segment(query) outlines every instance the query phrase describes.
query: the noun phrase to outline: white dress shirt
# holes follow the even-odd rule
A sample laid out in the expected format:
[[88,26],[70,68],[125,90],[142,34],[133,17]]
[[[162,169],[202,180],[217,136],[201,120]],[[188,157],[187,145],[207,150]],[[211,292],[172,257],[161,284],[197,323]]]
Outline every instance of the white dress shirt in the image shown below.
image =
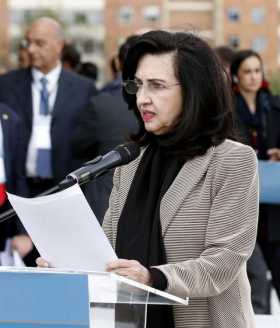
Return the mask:
[[[51,119],[52,113],[56,99],[57,92],[58,88],[58,82],[62,68],[61,62],[55,68],[45,75],[37,69],[32,68],[32,97],[33,119],[32,129],[30,141],[28,147],[27,160],[26,165],[27,177],[36,177],[36,169],[37,157],[38,149],[51,149],[51,140],[50,135]],[[42,88],[41,81],[42,76],[46,78],[48,82],[47,84],[47,88],[49,96],[49,115],[44,115],[40,114],[40,93]]]

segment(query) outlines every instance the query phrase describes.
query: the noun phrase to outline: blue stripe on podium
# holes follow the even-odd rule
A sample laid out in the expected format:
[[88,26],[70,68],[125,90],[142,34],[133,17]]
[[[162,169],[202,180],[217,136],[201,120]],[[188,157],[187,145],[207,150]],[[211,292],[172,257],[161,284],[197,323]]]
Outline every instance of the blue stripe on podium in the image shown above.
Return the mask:
[[36,328],[40,327],[49,328],[89,328],[89,309],[88,280],[86,275],[42,273],[38,272],[29,273],[17,272],[0,272],[0,327],[11,328]]
[[263,161],[259,160],[259,167],[260,189],[260,203],[275,204],[280,204],[280,162]]

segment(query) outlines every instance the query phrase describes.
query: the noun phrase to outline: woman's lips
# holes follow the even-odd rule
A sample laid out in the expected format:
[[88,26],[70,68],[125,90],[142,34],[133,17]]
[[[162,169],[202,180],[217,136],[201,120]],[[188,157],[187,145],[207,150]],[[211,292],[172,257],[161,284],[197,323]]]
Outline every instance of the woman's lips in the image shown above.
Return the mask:
[[142,117],[144,122],[148,122],[153,119],[153,118],[155,115],[155,113],[149,111],[145,111],[142,113]]

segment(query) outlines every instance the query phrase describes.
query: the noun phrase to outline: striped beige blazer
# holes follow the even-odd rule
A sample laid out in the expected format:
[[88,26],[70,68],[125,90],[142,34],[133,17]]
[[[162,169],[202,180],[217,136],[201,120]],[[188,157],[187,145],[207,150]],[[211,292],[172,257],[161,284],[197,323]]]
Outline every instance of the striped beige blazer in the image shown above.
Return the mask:
[[[251,254],[254,247],[256,235],[258,211],[258,185],[257,162],[254,152],[250,147],[226,139],[220,146],[210,148],[205,155],[187,161],[162,199],[160,210],[162,233],[168,264],[157,267],[166,275],[168,282],[167,292],[183,298],[190,297],[190,306],[173,306],[176,328],[193,328],[200,327],[227,328],[255,327],[250,296],[250,288],[246,272],[246,262]],[[110,200],[110,206],[106,214],[103,225],[106,234],[115,248],[118,221],[141,156],[134,161],[116,170],[114,178],[114,184]],[[133,212],[130,217],[133,221]]]

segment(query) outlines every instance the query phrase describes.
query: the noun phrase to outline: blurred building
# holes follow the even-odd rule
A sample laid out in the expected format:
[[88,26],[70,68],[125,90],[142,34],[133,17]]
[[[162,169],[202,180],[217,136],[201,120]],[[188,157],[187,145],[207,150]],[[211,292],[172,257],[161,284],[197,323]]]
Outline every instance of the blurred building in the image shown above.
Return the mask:
[[[101,80],[104,80],[103,69],[108,67],[109,60],[117,51],[119,45],[128,35],[150,29],[158,28],[193,31],[206,39],[212,46],[223,45],[228,45],[235,49],[246,48],[253,48],[263,56],[266,68],[270,73],[280,67],[280,0],[270,0],[266,1],[260,0],[170,0],[81,0],[77,1],[63,0],[0,0],[0,40],[1,44],[0,51],[1,62],[7,60],[7,53],[9,48],[8,35],[10,34],[11,40],[10,45],[13,55],[11,59],[15,61],[15,54],[26,25],[35,18],[44,15],[50,15],[62,22],[68,40],[75,43],[83,54],[82,60],[94,61],[101,70]],[[7,19],[7,5],[9,14]]]
[[251,48],[260,53],[264,60],[266,71],[271,72],[280,67],[280,49],[279,45],[280,35],[280,21],[279,17],[280,9],[280,2],[277,0],[271,0],[267,1],[257,0],[244,1],[238,0],[224,0],[223,11],[224,23],[220,31],[220,43],[224,43],[234,48]]
[[9,56],[8,58],[9,50],[9,36],[8,25],[9,27],[8,21],[7,0],[1,0],[0,3],[0,23],[1,21],[0,28],[0,68],[5,66],[8,65],[9,61]]
[[104,14],[104,0],[81,0],[77,1],[63,0],[7,0],[9,13],[11,41],[12,61],[15,61],[17,48],[26,27],[32,20],[42,16],[50,16],[60,21],[64,29],[67,41],[74,43],[81,52],[83,61],[94,61],[102,71],[104,67],[104,22],[103,18]]
[[105,28],[106,32],[105,47],[106,58],[110,58],[114,53],[119,43],[127,36],[138,31],[145,29],[160,28],[176,30],[184,30],[196,32],[207,40],[212,46],[227,45],[235,49],[246,48],[252,48],[257,51],[263,56],[267,71],[275,71],[280,65],[280,51],[279,47],[280,29],[280,21],[279,17],[280,7],[280,1],[276,0],[262,1],[264,0],[252,0],[248,1],[234,0],[212,0],[208,1],[198,0],[192,1],[186,0],[106,0],[105,11]]
[[163,15],[163,0],[131,0],[127,1],[123,0],[106,0],[105,5],[105,29],[106,33],[105,44],[105,56],[108,61],[116,54],[119,46],[125,39],[128,36],[144,29],[153,29],[161,27],[164,27],[162,15]]

